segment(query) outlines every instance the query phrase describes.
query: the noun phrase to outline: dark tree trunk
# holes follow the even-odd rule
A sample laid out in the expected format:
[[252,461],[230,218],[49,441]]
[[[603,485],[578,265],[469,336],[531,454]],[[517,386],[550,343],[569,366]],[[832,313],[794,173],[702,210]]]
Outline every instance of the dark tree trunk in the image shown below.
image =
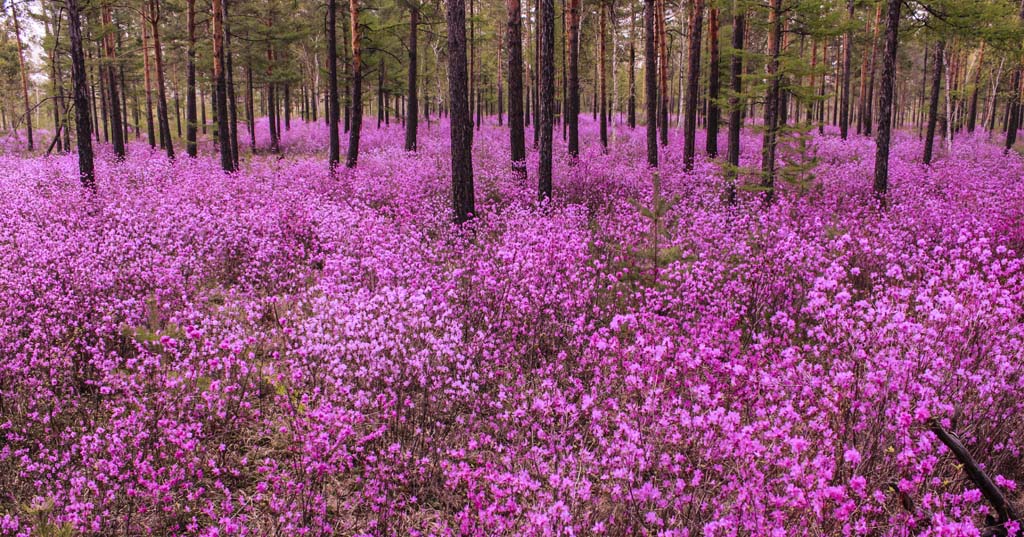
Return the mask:
[[226,75],[226,95],[228,106],[230,143],[234,169],[238,169],[239,165],[238,135],[237,126],[238,121],[237,114],[237,104],[233,74],[232,52],[231,43],[230,21],[228,9],[229,0],[223,0],[224,54],[224,64]]
[[892,118],[892,106],[896,68],[896,61],[898,42],[898,32],[902,0],[888,0],[887,11],[886,44],[883,59],[883,67],[879,99],[879,113],[876,138],[876,155],[874,181],[873,187],[882,204],[888,187],[888,167]]
[[[843,57],[842,68],[843,72],[841,102],[840,100],[839,122],[841,137],[844,140],[848,138],[850,102],[851,98],[850,91],[852,73],[851,69],[852,49],[852,29],[848,28],[844,35],[843,42]],[[854,0],[847,0],[848,22],[852,22],[854,14]]]
[[246,70],[247,95],[246,106],[248,129],[250,140],[250,151],[254,154],[256,150],[255,127],[255,115],[254,86],[252,64],[251,59],[247,61]]
[[350,123],[349,142],[345,167],[352,168],[356,166],[358,159],[359,143],[362,120],[362,72],[359,21],[359,0],[349,0],[349,5],[351,44],[352,55],[351,60],[352,88],[352,109]]
[[338,81],[337,70],[337,0],[328,0],[327,7],[327,64],[328,102],[329,148],[329,169],[333,172],[336,168],[340,160],[339,109]]
[[694,0],[692,7],[692,15],[690,21],[688,48],[688,72],[684,132],[684,169],[688,172],[693,170],[695,157],[695,142],[700,72],[701,39],[704,4],[703,0]]
[[220,153],[220,158],[222,169],[229,172],[234,171],[234,161],[231,151],[227,97],[224,51],[223,4],[224,0],[213,0],[212,8],[213,16],[213,63],[215,83],[215,101],[217,121],[217,131]]
[[168,158],[174,159],[174,150],[169,123],[168,109],[164,76],[164,69],[159,29],[160,11],[158,0],[150,0],[150,20],[152,32],[155,66],[157,78],[157,118],[160,131],[160,138]]
[[475,211],[472,160],[471,150],[473,134],[473,127],[467,83],[466,34],[466,23],[465,0],[449,0],[447,4],[448,54],[448,71],[451,111],[451,158],[453,215],[456,223],[462,223],[470,219]]
[[872,135],[873,119],[874,92],[876,68],[877,48],[878,34],[881,16],[881,3],[876,8],[876,12],[872,40],[871,54],[869,64],[869,79],[867,91],[868,91],[865,107],[864,118],[864,132],[866,136]]
[[408,109],[406,113],[405,151],[417,151],[417,136],[419,112],[419,107],[417,91],[417,74],[418,64],[417,51],[418,43],[417,34],[420,13],[418,7],[414,6],[410,8],[409,60],[407,89],[408,93]]
[[776,156],[780,95],[779,57],[782,29],[781,0],[771,0],[769,8],[768,60],[766,71],[768,82],[765,100],[763,145],[762,150],[762,178],[761,185],[765,192],[767,201],[771,201],[774,196],[774,182],[776,171]]
[[572,163],[578,157],[579,153],[579,118],[580,106],[579,83],[579,23],[580,11],[579,6],[580,0],[568,0],[567,22],[568,42],[568,104],[567,115],[566,119],[568,131],[568,152]]
[[110,120],[111,124],[111,138],[116,160],[123,160],[125,156],[124,132],[122,122],[120,99],[118,92],[118,80],[114,64],[116,60],[115,56],[114,37],[111,28],[113,24],[111,9],[109,4],[104,4],[102,11],[102,20],[108,31],[103,37],[104,52],[108,62],[105,67],[106,81]]
[[644,0],[645,52],[645,95],[647,142],[647,156],[648,166],[658,167],[658,149],[657,144],[658,110],[657,65],[655,41],[655,0]]
[[727,154],[729,180],[727,190],[727,197],[730,204],[735,202],[736,192],[736,179],[740,153],[740,136],[742,124],[743,102],[740,97],[742,90],[743,63],[741,54],[744,46],[745,14],[738,4],[738,0],[734,0],[733,5],[734,11],[732,45],[733,51],[730,68],[732,94],[730,98],[729,107],[730,111]]
[[709,11],[709,62],[708,85],[708,101],[706,150],[709,158],[713,159],[718,157],[718,136],[720,116],[718,101],[720,88],[719,75],[720,69],[719,46],[719,8],[713,6]]
[[982,68],[984,56],[984,41],[982,47],[977,64],[977,69],[972,86],[968,112],[967,117],[967,129],[969,133],[973,133],[975,129],[977,120],[978,99]]
[[66,0],[72,67],[73,99],[75,108],[76,128],[76,135],[80,180],[85,188],[95,188],[95,183],[91,134],[91,126],[89,96],[83,47],[79,7],[78,0]]
[[526,179],[526,161],[523,101],[523,96],[521,15],[520,0],[506,0],[507,14],[508,64],[508,119],[510,130],[510,146],[513,171],[520,179]]
[[600,123],[599,127],[601,144],[604,152],[607,152],[608,146],[608,126],[607,109],[606,80],[606,7],[611,8],[602,4],[598,5],[599,13],[599,61],[598,66],[599,74],[598,78],[599,82],[599,105]]
[[666,0],[656,1],[656,16],[655,20],[659,59],[657,63],[660,84],[658,96],[660,100],[659,105],[658,122],[660,126],[660,143],[664,146],[668,146],[668,138],[670,97],[668,83],[668,71],[669,67],[666,31],[666,16],[664,2]]
[[943,73],[944,61],[944,54],[945,42],[941,40],[936,44],[935,53],[935,63],[930,94],[927,126],[924,146],[923,161],[924,164],[930,164],[932,159],[933,153],[934,137],[938,120],[939,98]]
[[543,200],[552,197],[553,124],[555,105],[555,55],[554,51],[555,21],[554,0],[539,0],[539,27],[538,31],[539,57],[539,99],[535,107],[539,112],[539,117],[535,124],[539,124],[538,200]]
[[[1007,104],[1008,110],[1008,118],[1006,122],[1006,135],[1005,150],[1008,152],[1015,144],[1019,127],[1021,111],[1020,104],[1020,91],[1023,67],[1019,65],[1014,69],[1011,85],[1010,98]],[[1019,18],[1024,20],[1024,0],[1021,2]]]

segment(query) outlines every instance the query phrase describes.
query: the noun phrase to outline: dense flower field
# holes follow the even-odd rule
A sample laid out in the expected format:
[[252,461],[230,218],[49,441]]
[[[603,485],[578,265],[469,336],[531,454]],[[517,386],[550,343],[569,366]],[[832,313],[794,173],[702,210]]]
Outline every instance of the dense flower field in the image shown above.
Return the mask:
[[[437,122],[422,126],[419,154],[401,151],[401,127],[367,128],[359,167],[332,178],[325,171],[323,126],[295,126],[285,136],[283,158],[260,155],[233,176],[220,173],[215,157],[169,161],[139,142],[120,165],[101,147],[95,196],[80,190],[74,156],[24,159],[10,153],[0,162],[0,533],[128,535],[975,535],[990,506],[927,427],[933,418],[957,433],[1007,495],[1019,502],[1024,491],[1024,160],[978,138],[962,137],[931,168],[919,164],[921,143],[907,133],[896,136],[890,209],[881,214],[870,200],[873,141],[823,136],[812,144],[820,162],[807,188],[785,188],[770,207],[744,191],[735,207],[722,203],[723,182],[714,163],[700,160],[694,174],[683,174],[678,134],[662,157],[661,190],[673,203],[656,238],[636,205],[651,205],[653,175],[644,164],[643,132],[619,128],[609,155],[599,153],[594,124],[583,124],[584,155],[571,167],[556,141],[555,201],[537,207],[534,153],[526,184],[508,173],[507,131],[492,125],[478,132],[474,150],[478,219],[459,231],[449,223],[448,131]],[[744,134],[744,160],[757,163],[760,144],[754,132]]]

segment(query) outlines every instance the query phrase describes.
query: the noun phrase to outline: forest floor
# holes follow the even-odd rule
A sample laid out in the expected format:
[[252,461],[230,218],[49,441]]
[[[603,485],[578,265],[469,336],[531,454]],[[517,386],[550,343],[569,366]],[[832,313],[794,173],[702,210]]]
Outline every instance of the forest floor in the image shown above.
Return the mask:
[[[644,131],[618,127],[607,156],[597,146],[596,126],[587,116],[582,124],[583,155],[572,167],[557,135],[553,202],[536,204],[536,152],[525,182],[509,173],[507,130],[490,124],[477,132],[474,150],[477,219],[459,230],[450,223],[449,133],[442,123],[422,124],[418,154],[402,151],[402,127],[366,128],[358,168],[327,175],[324,125],[295,125],[284,136],[282,158],[263,153],[227,176],[214,155],[169,161],[143,143],[133,143],[123,164],[100,147],[95,195],[77,185],[75,156],[0,159],[0,534],[393,535],[911,535],[973,535],[984,526],[989,504],[929,429],[935,422],[953,431],[1020,510],[1024,472],[1024,159],[976,136],[962,135],[928,167],[919,163],[923,145],[909,132],[894,137],[889,209],[878,211],[871,192],[874,144],[866,137],[815,136],[808,149],[819,161],[766,206],[758,193],[741,189],[737,205],[723,203],[725,184],[716,164],[699,157],[694,173],[683,173],[680,132],[673,131],[659,172],[664,210],[652,210],[653,175],[644,162]],[[759,136],[746,132],[742,164],[758,165]]]

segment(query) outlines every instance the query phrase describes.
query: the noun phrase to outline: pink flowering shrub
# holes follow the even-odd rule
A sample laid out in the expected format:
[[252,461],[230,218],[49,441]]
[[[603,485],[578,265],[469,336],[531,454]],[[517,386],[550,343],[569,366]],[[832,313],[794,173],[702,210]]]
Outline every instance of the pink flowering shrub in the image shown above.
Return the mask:
[[[323,125],[296,125],[282,137],[282,159],[267,155],[265,126],[256,133],[261,154],[231,176],[220,172],[215,158],[165,160],[160,152],[135,142],[123,164],[101,147],[95,196],[77,186],[75,157],[0,158],[0,461],[0,535],[63,531],[94,534],[285,535],[975,535],[990,507],[926,426],[933,417],[957,433],[1011,499],[1019,504],[1024,426],[1024,162],[977,137],[957,139],[953,152],[929,167],[918,164],[920,142],[898,134],[893,151],[891,209],[881,214],[871,204],[872,141],[816,138],[815,189],[785,188],[771,207],[744,191],[737,206],[724,206],[717,164],[700,159],[694,174],[682,173],[678,134],[662,157],[662,195],[675,199],[658,249],[678,252],[657,266],[649,255],[650,225],[629,201],[650,202],[653,177],[644,164],[643,132],[617,128],[611,153],[600,153],[593,123],[584,121],[582,159],[570,167],[556,143],[555,200],[540,207],[535,203],[536,154],[531,154],[525,183],[508,173],[507,131],[492,125],[477,132],[474,147],[478,219],[461,230],[449,224],[448,130],[437,121],[422,126],[419,154],[401,151],[401,127],[366,127],[359,167],[327,176]],[[745,133],[743,162],[757,164],[759,140]]]

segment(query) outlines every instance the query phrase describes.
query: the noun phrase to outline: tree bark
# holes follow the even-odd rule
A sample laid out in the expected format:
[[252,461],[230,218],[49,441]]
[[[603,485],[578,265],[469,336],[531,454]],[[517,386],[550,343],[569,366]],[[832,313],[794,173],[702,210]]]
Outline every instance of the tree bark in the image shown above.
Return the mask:
[[[843,72],[842,85],[843,83],[839,114],[839,122],[841,138],[844,140],[848,138],[850,105],[851,97],[850,90],[852,74],[851,66],[853,37],[852,36],[852,29],[848,28],[843,37],[843,57],[842,68]],[[847,23],[851,25],[854,15],[854,0],[847,0]]]
[[568,44],[568,106],[566,119],[568,130],[568,153],[572,162],[579,157],[579,127],[578,118],[580,110],[579,81],[579,34],[580,0],[568,0],[567,22]]
[[329,169],[332,173],[336,168],[340,160],[339,108],[337,61],[337,0],[327,0],[327,64],[328,102],[329,148]]
[[659,58],[657,64],[660,85],[658,96],[660,98],[658,120],[660,127],[660,143],[665,147],[668,143],[668,130],[669,124],[668,111],[670,107],[668,85],[668,59],[666,29],[666,12],[664,4],[665,0],[657,0],[656,5],[657,13],[655,21]]
[[684,169],[688,172],[693,171],[695,156],[695,142],[700,72],[701,39],[703,20],[704,0],[694,0],[692,4],[692,13],[690,23],[688,46],[688,68],[684,134]]
[[864,120],[864,135],[869,136],[872,134],[875,79],[878,35],[881,17],[882,4],[877,4],[872,39],[872,43],[869,67],[869,79],[867,91],[867,97],[865,105]]
[[[114,31],[110,3],[104,3],[101,12],[102,21],[104,25],[103,46],[106,59],[105,71],[110,120],[111,124],[111,139],[116,160],[123,160],[125,156],[125,147],[120,98],[118,91],[118,81],[114,64],[116,60],[114,42]],[[17,18],[14,18],[16,24]]]
[[358,159],[359,144],[362,121],[362,71],[359,22],[359,0],[349,0],[351,47],[352,52],[351,63],[352,85],[352,109],[350,123],[349,142],[345,167],[352,168],[356,166]]
[[195,0],[187,0],[186,11],[186,22],[188,39],[187,46],[187,59],[186,76],[187,80],[186,99],[186,147],[187,155],[191,157],[197,157],[197,119],[196,96],[196,43],[195,32],[196,28],[195,17]]
[[923,160],[924,164],[930,164],[932,159],[934,139],[937,124],[939,101],[939,95],[941,88],[941,83],[943,74],[945,42],[940,40],[936,45],[935,50],[935,66],[933,72],[928,114],[927,129],[925,138]]
[[159,31],[160,11],[158,0],[150,0],[150,20],[152,32],[155,66],[157,77],[157,113],[161,139],[167,154],[168,158],[174,159],[174,148],[169,125],[167,101],[164,77],[164,69],[161,44]]
[[720,116],[718,101],[720,90],[719,23],[719,7],[712,7],[709,11],[709,62],[708,85],[708,100],[706,150],[709,158],[713,159],[718,157],[718,136]]
[[[26,124],[27,146],[27,151],[33,151],[34,147],[32,117],[32,107],[29,94],[29,75],[24,56],[23,44],[21,36],[19,19],[16,6],[12,1],[11,6],[11,11],[12,19],[16,41],[23,98],[24,112],[24,116]],[[122,157],[123,155],[123,142],[122,144]]]
[[91,124],[88,86],[86,78],[86,71],[78,0],[66,0],[66,5],[68,12],[68,24],[72,65],[73,98],[76,116],[76,139],[78,154],[79,172],[81,184],[86,188],[95,189],[95,182],[91,133]]
[[647,157],[648,165],[652,167],[658,167],[658,149],[657,145],[658,111],[657,65],[655,42],[655,22],[656,0],[644,0],[645,52],[645,95],[647,142]]
[[406,129],[405,136],[405,151],[417,151],[417,137],[419,109],[417,90],[417,78],[418,60],[417,56],[418,44],[417,34],[420,14],[418,6],[413,5],[410,9],[410,27],[408,56],[409,60],[407,85],[408,99],[405,125]]
[[765,100],[764,129],[761,166],[762,170],[762,178],[761,185],[765,192],[767,201],[771,201],[774,196],[774,182],[776,171],[776,158],[778,119],[778,111],[780,91],[779,58],[782,29],[781,10],[781,0],[770,0],[768,22],[769,26],[768,47],[768,62],[766,68],[767,88]]
[[967,120],[967,129],[969,133],[973,133],[976,127],[978,102],[981,73],[984,58],[985,42],[982,43],[977,62],[976,71],[972,85]]
[[902,0],[888,0],[887,13],[886,44],[883,59],[883,67],[879,100],[879,113],[876,138],[876,151],[875,170],[873,188],[883,207],[885,203],[885,197],[888,187],[888,167],[892,118],[893,100],[900,15]]
[[215,103],[217,119],[217,132],[219,144],[221,165],[222,169],[228,172],[234,171],[234,160],[231,152],[230,135],[228,121],[226,82],[224,54],[223,4],[223,0],[213,0],[212,6],[213,36],[213,65],[215,84]]
[[730,109],[727,155],[728,173],[727,199],[730,204],[735,203],[736,193],[736,179],[738,172],[740,149],[740,136],[742,124],[743,102],[741,98],[742,88],[743,63],[742,54],[744,46],[745,18],[745,12],[739,5],[739,0],[733,0],[733,7],[734,11],[732,45],[733,49],[730,68],[731,87],[732,93],[729,100],[729,111]]
[[631,2],[630,36],[629,49],[629,64],[628,79],[629,91],[627,109],[627,123],[630,129],[635,129],[636,125],[636,95],[635,72],[635,2]]
[[553,125],[555,105],[555,70],[554,35],[555,19],[554,0],[539,0],[539,27],[538,31],[539,57],[539,99],[535,109],[539,110],[539,116],[535,124],[539,124],[538,199],[543,200],[552,197],[552,165]]
[[603,2],[598,4],[599,14],[599,55],[598,72],[599,89],[600,139],[603,151],[607,154],[608,144],[608,120],[607,116],[606,75],[606,7]]
[[508,62],[508,119],[510,130],[510,149],[513,172],[521,179],[526,179],[526,160],[523,100],[523,92],[521,14],[520,0],[506,0],[507,16]]
[[460,224],[470,219],[475,211],[472,160],[471,149],[473,138],[473,126],[467,85],[466,32],[466,23],[465,0],[449,0],[447,4],[448,52],[448,71],[451,112],[451,125],[450,129],[451,145],[452,195],[454,222]]

